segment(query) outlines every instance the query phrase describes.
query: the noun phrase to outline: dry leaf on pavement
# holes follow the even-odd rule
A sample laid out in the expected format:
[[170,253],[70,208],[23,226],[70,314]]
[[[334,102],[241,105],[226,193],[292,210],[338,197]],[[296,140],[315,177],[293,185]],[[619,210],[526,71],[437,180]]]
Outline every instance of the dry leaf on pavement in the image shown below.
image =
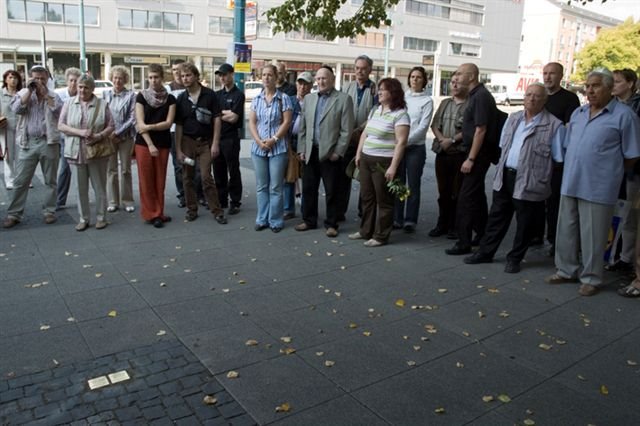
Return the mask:
[[325,366],[327,367],[331,367],[336,364],[335,363],[335,362],[330,360],[326,360],[324,363]]
[[291,343],[292,339],[290,336],[284,336],[280,338],[281,341],[285,343]]
[[289,403],[286,402],[282,404],[275,407],[275,411],[278,412],[289,412],[291,409],[291,407]]
[[508,395],[504,394],[499,394],[497,398],[502,402],[504,403],[508,403],[512,400],[511,399]]
[[210,395],[205,395],[205,396],[203,399],[203,403],[207,405],[214,405],[217,403],[217,399],[214,396]]
[[403,299],[398,299],[395,301],[395,305],[398,307],[404,307],[405,305],[405,300]]
[[600,387],[600,393],[603,395],[608,395],[609,393],[609,391],[607,387],[608,386],[602,385]]
[[445,409],[443,407],[439,407],[434,410],[434,412],[437,414],[443,414],[445,413]]
[[117,312],[116,310],[112,310],[108,312],[108,316],[111,317],[115,317],[117,316]]
[[227,373],[226,377],[230,379],[234,379],[239,377],[239,373],[237,371],[233,371],[233,370]]
[[258,345],[258,341],[254,339],[250,339],[245,342],[246,347],[247,346],[256,346]]
[[494,397],[490,395],[487,395],[482,397],[482,400],[486,403],[494,401]]
[[544,344],[546,343],[542,343],[538,345],[539,348],[544,350],[547,351],[551,349],[552,349],[552,345]]

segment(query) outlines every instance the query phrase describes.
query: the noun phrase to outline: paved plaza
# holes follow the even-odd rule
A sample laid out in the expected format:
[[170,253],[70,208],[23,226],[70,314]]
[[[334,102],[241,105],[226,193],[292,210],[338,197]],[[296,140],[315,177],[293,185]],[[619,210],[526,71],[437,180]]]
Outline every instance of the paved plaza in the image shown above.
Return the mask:
[[[177,207],[172,175],[167,178],[167,212],[174,220],[161,230],[143,223],[138,213],[110,213],[106,230],[74,231],[77,213],[74,184],[67,209],[59,212],[57,224],[44,225],[40,213],[42,181],[35,178],[25,221],[11,230],[0,229],[0,424],[84,424],[347,425],[640,425],[640,410],[634,395],[640,387],[640,303],[620,297],[614,292],[625,277],[608,273],[609,289],[591,298],[579,297],[577,284],[550,286],[542,280],[554,270],[543,248],[531,249],[519,275],[502,272],[512,235],[508,235],[493,264],[464,265],[461,258],[443,254],[453,241],[426,236],[437,216],[434,154],[429,152],[423,180],[421,219],[415,235],[395,231],[388,246],[364,248],[361,241],[349,241],[346,234],[357,231],[353,191],[351,212],[338,237],[329,240],[321,229],[300,233],[292,229],[299,219],[288,221],[282,233],[253,231],[256,207],[249,141],[244,140],[241,159],[245,196],[240,214],[229,217],[229,225],[220,225],[204,211],[195,222],[183,222],[184,211]],[[0,184],[0,215],[6,214],[7,193]]]

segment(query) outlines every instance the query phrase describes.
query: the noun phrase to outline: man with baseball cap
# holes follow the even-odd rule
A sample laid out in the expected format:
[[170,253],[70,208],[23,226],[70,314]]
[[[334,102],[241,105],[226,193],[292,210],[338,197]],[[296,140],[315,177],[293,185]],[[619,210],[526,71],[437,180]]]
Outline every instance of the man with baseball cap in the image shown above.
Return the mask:
[[220,142],[220,154],[213,162],[214,175],[220,204],[223,209],[229,207],[228,214],[233,215],[239,213],[242,196],[242,184],[239,160],[241,134],[243,130],[245,94],[234,84],[234,66],[224,62],[215,73],[223,87],[216,92],[221,112],[222,124]]

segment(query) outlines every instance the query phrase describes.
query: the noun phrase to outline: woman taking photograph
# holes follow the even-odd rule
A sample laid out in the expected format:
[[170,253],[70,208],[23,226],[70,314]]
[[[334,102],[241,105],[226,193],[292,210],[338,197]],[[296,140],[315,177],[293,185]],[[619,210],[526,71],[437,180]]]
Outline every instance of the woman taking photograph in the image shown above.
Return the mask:
[[256,190],[258,210],[256,220],[255,230],[260,231],[269,227],[276,233],[281,231],[284,225],[283,194],[284,177],[288,160],[286,139],[292,119],[292,105],[289,97],[275,88],[278,73],[275,65],[266,65],[262,70],[262,79],[264,88],[260,94],[252,100],[249,122],[250,131],[254,140],[252,144],[251,152],[256,176]]
[[[111,68],[109,77],[114,85],[113,89],[105,92],[103,98],[108,104],[114,121],[115,129],[111,137],[116,152],[109,158],[108,165],[107,186],[108,212],[115,212],[120,206],[128,212],[135,211],[133,196],[131,168],[131,158],[133,150],[135,131],[135,93],[125,87],[129,80],[129,73],[126,67],[120,66],[115,66]],[[120,173],[118,173],[118,164],[120,164]]]
[[135,110],[137,135],[135,141],[135,152],[138,168],[141,215],[144,220],[157,228],[163,227],[165,222],[171,221],[170,217],[164,215],[164,194],[166,178],[167,163],[171,145],[171,136],[169,130],[175,118],[176,100],[163,86],[163,67],[158,64],[150,64],[148,76],[149,88],[141,91],[137,96]]
[[96,202],[96,229],[103,229],[107,226],[106,215],[106,176],[108,157],[95,153],[99,145],[110,144],[109,138],[114,128],[113,121],[107,103],[97,98],[93,93],[96,84],[92,77],[83,74],[78,81],[78,95],[67,100],[63,106],[58,125],[58,130],[66,135],[65,140],[64,155],[70,165],[74,166],[78,192],[78,200],[79,222],[76,226],[76,231],[84,231],[90,226],[89,189],[89,180],[94,191]]
[[15,133],[17,120],[16,114],[12,110],[9,105],[14,96],[22,89],[22,77],[16,70],[8,70],[3,75],[2,89],[0,93],[0,149],[3,155],[5,188],[9,190],[13,189],[13,180],[16,170],[16,163],[17,153]]
[[383,78],[378,85],[379,105],[371,112],[365,128],[361,136],[355,159],[356,165],[359,169],[360,191],[363,212],[359,232],[348,235],[350,239],[365,239],[364,245],[368,247],[378,247],[388,243],[393,224],[394,196],[388,189],[387,184],[395,178],[404,153],[409,133],[410,119],[406,109],[406,105],[401,84],[396,78]]
[[405,93],[405,99],[410,120],[410,130],[404,156],[398,169],[397,176],[401,183],[407,183],[411,194],[407,200],[405,209],[405,201],[395,200],[394,217],[394,228],[404,228],[405,233],[414,233],[418,219],[420,203],[421,183],[426,157],[426,134],[430,124],[433,112],[433,103],[431,98],[425,90],[427,83],[427,75],[423,67],[417,66],[411,70],[407,81],[409,88]]

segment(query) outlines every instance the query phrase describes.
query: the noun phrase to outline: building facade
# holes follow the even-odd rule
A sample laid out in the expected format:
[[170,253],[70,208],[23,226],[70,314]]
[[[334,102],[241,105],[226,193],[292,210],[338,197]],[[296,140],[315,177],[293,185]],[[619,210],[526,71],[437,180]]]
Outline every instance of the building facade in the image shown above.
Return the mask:
[[602,15],[597,14],[576,6],[569,6],[565,0],[525,0],[524,15],[522,29],[522,42],[520,50],[519,71],[524,74],[541,75],[542,66],[549,62],[557,62],[563,64],[565,71],[564,80],[568,81],[576,66],[575,54],[581,50],[587,42],[593,41],[601,29],[613,27],[622,23],[622,21]]
[[[391,13],[392,21],[390,28],[373,29],[362,35],[330,41],[305,33],[304,29],[286,34],[273,34],[263,14],[268,9],[283,2],[278,0],[258,1],[257,39],[248,42],[253,47],[252,74],[245,75],[246,79],[258,78],[261,64],[276,60],[284,61],[287,65],[290,80],[294,80],[298,72],[318,69],[324,63],[332,65],[337,71],[339,85],[354,78],[353,58],[364,53],[374,60],[373,79],[380,79],[384,74],[384,60],[388,53],[389,74],[404,80],[412,67],[423,64],[430,74],[434,94],[446,94],[451,74],[461,63],[472,62],[477,63],[483,73],[517,72],[524,5],[522,0],[402,0]],[[199,66],[207,83],[214,85],[213,73],[219,64],[226,61],[228,48],[233,39],[234,18],[226,0],[84,0],[87,67],[94,76],[105,79],[110,65],[124,65],[130,68],[132,79],[131,84],[135,89],[144,88],[147,68],[150,63],[161,63],[168,68],[173,59],[192,60]],[[78,0],[0,0],[0,64],[26,69],[35,63],[41,63],[41,26],[46,34],[47,63],[59,82],[66,67],[79,65]],[[343,17],[353,13],[364,0],[350,0],[339,12]]]

